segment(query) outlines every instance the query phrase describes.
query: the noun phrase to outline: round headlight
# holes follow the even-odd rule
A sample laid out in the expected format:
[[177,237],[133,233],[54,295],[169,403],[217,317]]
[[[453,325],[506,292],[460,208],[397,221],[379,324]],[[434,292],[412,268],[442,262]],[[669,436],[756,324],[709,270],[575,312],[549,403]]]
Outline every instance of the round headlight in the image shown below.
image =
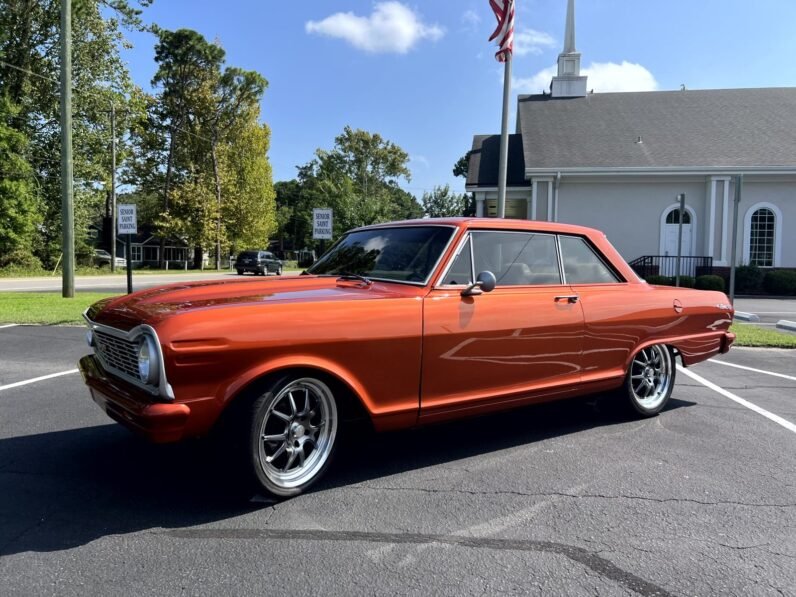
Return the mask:
[[158,352],[153,338],[145,334],[141,340],[138,352],[138,368],[141,381],[147,384],[156,385],[159,377],[159,371]]

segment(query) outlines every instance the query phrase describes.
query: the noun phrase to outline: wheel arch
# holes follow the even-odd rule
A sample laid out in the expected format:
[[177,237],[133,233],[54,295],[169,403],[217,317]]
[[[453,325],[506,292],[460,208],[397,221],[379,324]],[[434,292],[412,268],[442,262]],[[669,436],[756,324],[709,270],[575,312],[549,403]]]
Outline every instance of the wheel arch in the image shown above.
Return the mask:
[[351,372],[340,366],[327,360],[310,357],[286,357],[260,364],[236,379],[226,389],[222,398],[225,411],[246,398],[259,395],[264,387],[277,378],[288,374],[305,375],[315,375],[335,386],[331,389],[339,391],[334,395],[343,398],[342,406],[348,418],[357,419],[366,418],[372,421],[374,414],[370,394]]
[[638,344],[629,354],[624,365],[624,373],[627,374],[632,363],[636,356],[640,351],[655,345],[661,344],[666,346],[672,354],[673,360],[676,365],[676,360],[679,355],[682,363],[682,352],[678,349],[676,341],[671,339],[650,339]]

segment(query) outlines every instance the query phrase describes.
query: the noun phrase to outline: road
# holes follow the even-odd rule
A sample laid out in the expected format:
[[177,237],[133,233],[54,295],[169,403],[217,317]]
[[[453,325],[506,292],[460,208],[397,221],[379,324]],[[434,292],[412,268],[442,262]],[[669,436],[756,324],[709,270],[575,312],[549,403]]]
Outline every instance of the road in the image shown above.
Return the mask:
[[[234,272],[206,272],[198,271],[185,273],[163,274],[133,274],[133,289],[137,290],[159,285],[197,280],[233,279],[238,277]],[[0,292],[13,291],[60,292],[62,288],[62,282],[60,277],[37,277],[33,278],[0,278]],[[118,293],[126,292],[127,286],[126,275],[108,275],[106,276],[76,276],[75,281],[75,291]],[[301,272],[284,272],[286,276],[297,275]]]
[[796,298],[738,298],[735,302],[735,306],[736,310],[748,313],[752,313],[758,315],[760,319],[759,323],[772,325],[781,320],[796,321]]
[[[78,374],[71,372],[86,349],[81,327],[14,327],[0,328],[0,583],[4,595],[164,594],[373,595],[466,595],[506,593],[556,595],[792,595],[796,582],[796,433],[786,426],[796,424],[796,351],[737,349],[715,361],[687,369],[782,420],[778,422],[680,372],[670,406],[657,418],[633,421],[617,413],[606,396],[553,404],[412,431],[377,436],[349,435],[327,476],[311,493],[278,503],[237,493],[227,465],[207,441],[155,447],[140,441],[105,416],[90,400]],[[32,378],[67,372],[60,376],[19,385]]]

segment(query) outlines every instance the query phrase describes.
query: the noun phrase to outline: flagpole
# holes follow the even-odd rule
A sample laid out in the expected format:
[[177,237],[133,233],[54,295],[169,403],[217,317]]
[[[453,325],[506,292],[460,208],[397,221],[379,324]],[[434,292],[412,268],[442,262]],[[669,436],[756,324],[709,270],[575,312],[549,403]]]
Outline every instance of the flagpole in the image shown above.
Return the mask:
[[506,183],[507,173],[508,141],[508,121],[510,97],[512,52],[505,52],[504,73],[503,101],[500,146],[498,180],[497,218],[505,218]]

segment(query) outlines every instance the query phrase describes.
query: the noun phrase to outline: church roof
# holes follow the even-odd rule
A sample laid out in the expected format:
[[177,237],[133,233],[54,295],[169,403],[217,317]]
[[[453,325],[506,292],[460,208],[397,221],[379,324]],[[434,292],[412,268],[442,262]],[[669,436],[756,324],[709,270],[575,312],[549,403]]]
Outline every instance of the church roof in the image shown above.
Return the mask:
[[[475,135],[470,153],[467,181],[466,185],[475,185],[481,187],[497,187],[500,145],[500,135]],[[522,135],[512,133],[509,137],[507,172],[507,187],[529,186],[529,181],[525,180],[525,163],[523,157],[523,146]]]
[[[518,97],[518,116],[525,167],[530,170],[549,171],[619,169],[738,169],[762,167],[796,168],[796,88],[759,88],[751,89],[698,90],[618,93],[597,93],[575,98],[553,98],[548,95],[527,95]],[[473,159],[467,184],[482,186],[480,169],[477,181],[472,181]],[[474,149],[480,140],[491,138],[475,137]]]

